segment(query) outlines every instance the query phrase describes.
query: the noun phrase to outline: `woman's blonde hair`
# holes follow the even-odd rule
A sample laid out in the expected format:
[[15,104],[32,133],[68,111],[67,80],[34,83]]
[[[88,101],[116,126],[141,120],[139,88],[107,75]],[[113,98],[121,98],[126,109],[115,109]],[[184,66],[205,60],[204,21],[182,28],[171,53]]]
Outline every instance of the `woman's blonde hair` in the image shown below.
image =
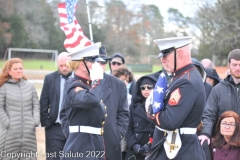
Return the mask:
[[[17,63],[21,63],[23,66],[23,61],[19,58],[13,58],[9,60],[5,62],[5,63],[2,68],[2,71],[0,75],[0,86],[1,86],[7,81],[12,77],[8,74],[9,69],[10,71],[11,69],[13,65],[13,64]],[[23,77],[22,78],[26,80],[27,79],[23,74]]]
[[67,60],[66,65],[70,70],[75,71],[78,69],[81,61],[68,61]]

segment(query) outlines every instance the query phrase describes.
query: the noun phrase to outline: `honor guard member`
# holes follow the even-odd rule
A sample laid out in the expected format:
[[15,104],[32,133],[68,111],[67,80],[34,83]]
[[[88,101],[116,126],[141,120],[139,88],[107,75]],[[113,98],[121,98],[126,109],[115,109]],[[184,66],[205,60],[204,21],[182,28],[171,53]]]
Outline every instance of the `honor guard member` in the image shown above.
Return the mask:
[[102,103],[102,98],[104,90],[105,81],[103,78],[103,67],[98,63],[105,60],[99,57],[99,48],[101,45],[101,43],[95,43],[69,55],[72,61],[67,64],[74,72],[74,77],[66,82],[63,103],[63,108],[61,112],[62,127],[67,138],[63,151],[60,154],[61,160],[77,159],[86,160],[101,160],[105,159],[105,150],[103,136],[103,129],[105,121],[106,115],[106,106]]
[[[154,40],[162,52],[157,56],[161,59],[166,71],[172,73],[173,78],[165,93],[164,100],[164,108],[153,114],[148,114],[148,116],[154,120],[156,126],[154,132],[152,148],[156,148],[156,144],[160,144],[161,139],[165,139],[163,146],[159,146],[157,151],[155,154],[154,159],[158,159],[165,160],[169,159],[182,160],[205,160],[205,156],[202,148],[199,142],[196,132],[196,127],[200,124],[205,102],[205,90],[201,76],[198,71],[191,62],[190,37],[176,37],[174,38],[160,39]],[[149,106],[146,101],[146,110]]]
[[[105,146],[105,156],[106,160],[121,160],[121,147],[120,143],[124,136],[125,135],[128,122],[128,114],[127,95],[126,86],[124,82],[113,76],[104,73],[103,77],[105,81],[104,89],[102,100],[105,105],[107,109],[107,115],[105,115],[106,119],[105,123],[104,124],[104,134],[103,134]],[[68,123],[67,123],[65,114],[65,109],[62,109],[61,113],[62,126],[65,136],[68,137],[69,133]],[[102,46],[99,51],[99,56],[103,59],[108,61],[108,57],[104,56],[107,53],[101,54],[102,52],[101,53]],[[99,63],[104,69],[106,65],[106,62],[102,62]]]

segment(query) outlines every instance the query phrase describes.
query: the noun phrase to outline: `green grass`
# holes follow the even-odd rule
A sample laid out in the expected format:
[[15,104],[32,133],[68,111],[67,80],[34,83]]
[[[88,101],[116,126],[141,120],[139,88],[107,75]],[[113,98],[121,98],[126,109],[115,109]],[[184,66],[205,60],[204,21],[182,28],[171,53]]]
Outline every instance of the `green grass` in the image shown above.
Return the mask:
[[54,61],[38,60],[25,60],[24,63],[24,68],[27,69],[31,69],[35,70],[35,69],[50,70],[56,70],[57,68],[57,66]]
[[[57,66],[56,66],[54,61],[44,60],[23,60],[24,68],[24,69],[39,70],[57,70]],[[0,65],[1,69],[4,63],[3,61],[0,61]]]
[[152,72],[154,73],[161,70],[162,68],[162,66],[160,65],[153,65],[153,71]]
[[[56,67],[55,62],[47,60],[23,60],[24,65],[24,69],[35,70],[53,70],[51,71],[57,70],[57,65]],[[162,66],[160,65],[153,65],[153,68],[152,73],[154,73],[160,70],[161,70]],[[145,75],[150,74],[150,72],[134,72],[134,74],[138,74]],[[4,61],[0,61],[0,67],[1,69],[4,63]],[[107,63],[106,68],[106,70],[109,70],[109,67]]]

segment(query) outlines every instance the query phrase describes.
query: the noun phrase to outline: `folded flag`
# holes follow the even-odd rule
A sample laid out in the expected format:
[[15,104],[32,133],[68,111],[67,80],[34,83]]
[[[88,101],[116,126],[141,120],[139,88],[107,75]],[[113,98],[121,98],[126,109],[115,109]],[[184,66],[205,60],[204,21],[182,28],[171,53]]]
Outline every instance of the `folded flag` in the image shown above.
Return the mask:
[[155,114],[160,111],[164,109],[164,96],[167,89],[167,79],[164,73],[161,73],[155,86],[153,91],[153,95],[152,106],[151,104],[152,108],[152,113]]

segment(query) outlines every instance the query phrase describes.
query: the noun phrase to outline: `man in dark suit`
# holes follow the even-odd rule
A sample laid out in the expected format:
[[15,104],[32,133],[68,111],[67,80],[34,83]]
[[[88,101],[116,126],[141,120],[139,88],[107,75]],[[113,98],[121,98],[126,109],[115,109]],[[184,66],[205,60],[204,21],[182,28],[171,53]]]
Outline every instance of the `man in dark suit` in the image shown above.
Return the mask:
[[104,78],[106,81],[105,91],[103,94],[103,102],[107,107],[107,115],[106,122],[104,126],[104,138],[106,149],[106,160],[121,160],[121,149],[120,142],[123,138],[126,132],[126,130],[128,123],[129,115],[128,115],[127,94],[126,87],[124,83],[124,82],[113,76],[104,73]]
[[[103,103],[106,105],[107,109],[107,115],[106,122],[104,126],[104,135],[103,133],[106,150],[106,160],[122,160],[121,156],[121,141],[125,135],[128,123],[129,118],[128,111],[127,96],[126,85],[122,81],[115,77],[108,74],[104,73],[104,79],[106,80],[105,87],[103,95]],[[108,56],[107,55],[106,49],[103,50],[99,50],[100,55],[105,61],[109,60],[109,58],[104,56]],[[105,70],[106,66],[106,63],[100,63],[104,70]]]
[[65,52],[63,52],[59,54],[57,63],[58,67],[58,71],[56,71],[45,76],[44,82],[41,95],[40,102],[41,126],[45,127],[46,145],[46,152],[47,152],[46,156],[47,160],[54,160],[52,159],[58,160],[60,159],[58,154],[63,148],[66,141],[66,137],[64,136],[62,131],[61,128],[61,124],[59,116],[64,87],[64,84],[67,78],[71,76],[71,72],[66,66],[66,62],[71,58],[66,56],[69,54]]

